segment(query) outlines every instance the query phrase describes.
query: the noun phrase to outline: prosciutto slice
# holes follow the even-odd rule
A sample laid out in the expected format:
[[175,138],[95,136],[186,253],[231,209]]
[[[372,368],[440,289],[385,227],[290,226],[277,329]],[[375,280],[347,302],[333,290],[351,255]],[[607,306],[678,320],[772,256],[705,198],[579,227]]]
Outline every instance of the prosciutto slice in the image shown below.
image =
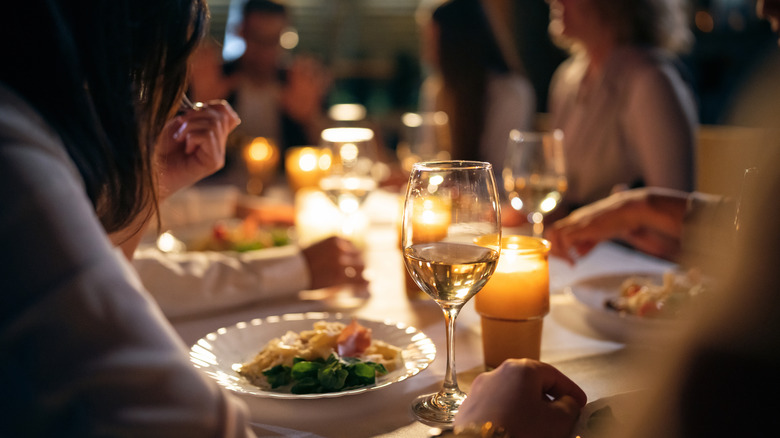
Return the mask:
[[342,357],[358,357],[371,345],[371,330],[359,324],[354,318],[351,323],[342,330],[337,340],[337,352]]

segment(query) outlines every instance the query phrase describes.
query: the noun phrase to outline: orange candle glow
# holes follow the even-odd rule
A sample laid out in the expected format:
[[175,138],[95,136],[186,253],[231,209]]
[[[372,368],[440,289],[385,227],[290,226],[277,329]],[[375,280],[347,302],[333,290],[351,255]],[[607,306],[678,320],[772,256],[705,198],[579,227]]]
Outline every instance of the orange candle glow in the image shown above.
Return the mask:
[[480,314],[498,318],[515,320],[531,318],[546,315],[549,311],[549,278],[547,256],[549,244],[542,240],[530,238],[526,236],[509,236],[503,238],[500,257],[494,274],[475,298],[475,307]]
[[294,192],[304,188],[314,188],[319,186],[320,179],[325,176],[330,168],[332,160],[330,150],[323,148],[306,146],[300,147],[289,148],[286,154],[285,161],[285,171],[289,185]]
[[247,183],[247,191],[252,194],[260,194],[266,186],[270,184],[274,177],[279,160],[279,151],[277,146],[270,140],[263,137],[256,137],[243,150],[243,157],[249,173],[249,179]]
[[440,241],[446,237],[448,233],[448,228],[451,222],[450,206],[440,201],[432,199],[418,199],[419,207],[415,209],[415,215],[411,218],[412,236],[414,243],[424,243]]
[[548,255],[551,243],[542,239],[526,236],[507,236],[502,239],[501,254],[494,274],[484,287],[475,297],[475,309],[480,314],[482,322],[482,334],[485,362],[488,367],[497,367],[504,359],[527,357],[539,360],[543,317],[549,312],[549,280]]

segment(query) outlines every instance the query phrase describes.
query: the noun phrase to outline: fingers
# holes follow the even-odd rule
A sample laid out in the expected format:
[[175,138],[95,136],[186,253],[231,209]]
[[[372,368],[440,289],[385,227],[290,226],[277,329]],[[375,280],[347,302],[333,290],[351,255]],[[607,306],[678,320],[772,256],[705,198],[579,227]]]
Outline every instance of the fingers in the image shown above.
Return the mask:
[[653,230],[645,229],[640,229],[626,236],[624,240],[635,248],[641,251],[651,255],[669,260],[674,260],[679,254],[681,247],[681,242],[679,238],[667,235]]
[[368,283],[362,275],[365,267],[361,251],[346,239],[335,237],[330,237],[301,250],[307,262],[311,276],[311,289],[318,289],[343,284],[365,285]]
[[550,365],[542,362],[536,362],[542,381],[542,389],[545,394],[550,396],[556,401],[566,398],[561,402],[567,406],[573,401],[577,407],[582,408],[587,402],[587,397],[583,390],[573,381],[557,369]]
[[492,421],[506,428],[512,436],[567,436],[571,429],[581,409],[588,402],[585,393],[571,380],[551,365],[530,359],[510,359],[491,372],[483,373],[474,380],[470,394],[461,406],[455,421],[455,425],[473,422]]
[[205,104],[197,103],[195,109],[190,110],[179,116],[180,122],[178,128],[174,133],[174,139],[180,140],[187,135],[207,130],[216,132],[219,137],[225,137],[240,123],[240,119],[230,105],[226,101],[217,100]]

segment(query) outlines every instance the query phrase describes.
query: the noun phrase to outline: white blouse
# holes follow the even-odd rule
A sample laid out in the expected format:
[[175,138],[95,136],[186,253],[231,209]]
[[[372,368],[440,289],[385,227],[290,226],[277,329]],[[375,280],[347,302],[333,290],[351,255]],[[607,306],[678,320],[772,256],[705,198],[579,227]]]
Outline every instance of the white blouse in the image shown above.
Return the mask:
[[616,50],[606,62],[601,77],[595,78],[586,86],[583,81],[590,60],[584,54],[576,55],[564,62],[554,74],[550,88],[549,104],[552,127],[563,129],[569,189],[565,199],[572,205],[583,205],[605,197],[618,185],[632,186],[637,185],[665,187],[689,191],[693,189],[695,133],[698,121],[696,105],[692,91],[669,56],[658,50],[633,47],[623,47]]

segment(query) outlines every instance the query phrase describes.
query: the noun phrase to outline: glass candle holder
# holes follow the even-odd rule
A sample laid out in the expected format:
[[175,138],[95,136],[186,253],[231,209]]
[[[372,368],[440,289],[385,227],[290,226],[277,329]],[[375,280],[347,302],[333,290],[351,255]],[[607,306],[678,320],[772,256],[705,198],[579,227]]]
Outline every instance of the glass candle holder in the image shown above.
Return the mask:
[[303,188],[317,188],[321,179],[328,174],[332,160],[332,156],[330,150],[326,148],[309,146],[296,147],[288,148],[285,157],[285,172],[288,183],[291,189],[294,193]]
[[549,277],[548,258],[550,243],[544,239],[519,235],[502,237],[501,251],[495,273],[475,298],[475,308],[481,318],[483,349],[486,368],[495,368],[508,358],[530,358],[538,360],[540,356],[543,319],[549,311]]

